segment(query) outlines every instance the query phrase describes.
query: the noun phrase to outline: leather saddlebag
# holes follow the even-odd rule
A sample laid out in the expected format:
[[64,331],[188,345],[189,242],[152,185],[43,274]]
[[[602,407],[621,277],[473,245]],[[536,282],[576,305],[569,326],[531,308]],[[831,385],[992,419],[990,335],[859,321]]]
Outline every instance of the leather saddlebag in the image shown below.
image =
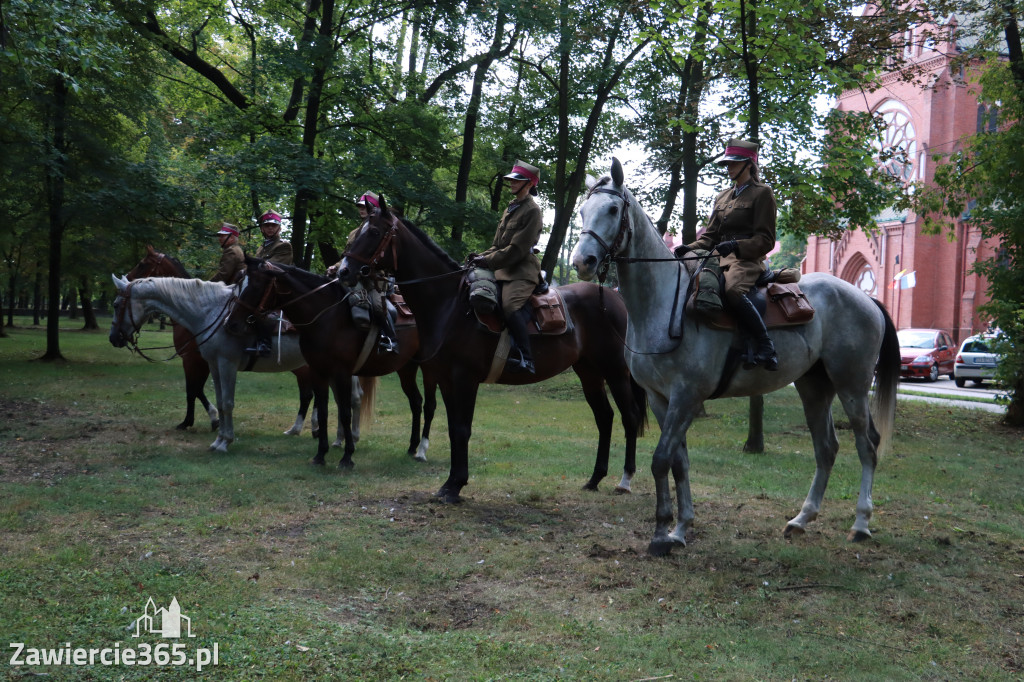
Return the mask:
[[806,322],[813,318],[814,308],[796,283],[784,284],[774,282],[768,285],[766,293],[770,301],[777,305],[787,320],[791,322]]

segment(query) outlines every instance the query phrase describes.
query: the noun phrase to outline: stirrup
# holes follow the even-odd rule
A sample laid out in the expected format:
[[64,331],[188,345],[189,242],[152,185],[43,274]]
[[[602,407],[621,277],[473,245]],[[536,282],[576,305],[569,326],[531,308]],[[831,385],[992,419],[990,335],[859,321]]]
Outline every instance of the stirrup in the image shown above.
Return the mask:
[[389,337],[382,334],[378,341],[378,352],[393,353],[397,354],[399,351],[397,342]]
[[263,357],[269,357],[272,349],[270,344],[260,340],[254,347],[249,347],[245,349],[245,352]]

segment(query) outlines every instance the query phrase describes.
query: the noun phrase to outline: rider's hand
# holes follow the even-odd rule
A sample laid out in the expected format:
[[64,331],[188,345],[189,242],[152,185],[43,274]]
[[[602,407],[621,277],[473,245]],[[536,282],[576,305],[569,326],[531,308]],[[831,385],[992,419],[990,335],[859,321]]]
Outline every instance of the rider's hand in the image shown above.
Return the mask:
[[488,266],[485,258],[481,256],[475,255],[468,262],[469,265],[473,267],[486,269]]
[[690,247],[686,245],[678,245],[673,251],[674,256],[677,258],[681,258],[687,253],[691,251]]
[[340,262],[335,264],[328,267],[326,271],[326,277],[335,277],[340,266]]
[[728,256],[729,254],[733,253],[738,249],[738,245],[736,240],[731,240],[720,243],[716,248],[718,254],[722,257]]

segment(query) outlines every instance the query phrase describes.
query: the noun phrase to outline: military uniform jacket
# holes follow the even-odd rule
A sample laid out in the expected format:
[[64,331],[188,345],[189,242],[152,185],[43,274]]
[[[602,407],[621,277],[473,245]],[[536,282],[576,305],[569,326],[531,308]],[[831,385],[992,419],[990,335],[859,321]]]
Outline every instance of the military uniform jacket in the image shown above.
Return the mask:
[[501,218],[491,247],[479,255],[485,259],[487,268],[493,270],[498,281],[526,280],[536,284],[540,281],[540,262],[533,251],[539,239],[543,226],[541,209],[531,196],[527,195],[526,199],[510,204],[511,211],[507,210]]
[[292,247],[290,243],[280,239],[278,239],[268,244],[266,242],[256,251],[256,257],[277,263],[286,264],[292,264],[293,260]]
[[240,273],[244,272],[246,267],[244,254],[241,248],[238,244],[233,244],[224,248],[222,254],[218,271],[210,280],[214,282],[223,282],[227,284],[234,284]]
[[776,202],[771,188],[760,182],[752,180],[739,196],[734,196],[734,188],[730,187],[719,194],[714,202],[714,209],[706,230],[699,239],[687,246],[691,248],[709,250],[723,241],[737,240],[736,259],[760,263],[775,246],[776,238]]

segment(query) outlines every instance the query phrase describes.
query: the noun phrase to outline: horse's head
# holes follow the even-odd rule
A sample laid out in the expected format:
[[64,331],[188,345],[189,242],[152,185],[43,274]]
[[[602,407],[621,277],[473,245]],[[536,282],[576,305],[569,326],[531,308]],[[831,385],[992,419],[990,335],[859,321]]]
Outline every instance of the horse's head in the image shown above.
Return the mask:
[[128,277],[119,278],[112,274],[112,279],[118,291],[113,307],[113,317],[109,337],[110,344],[118,348],[124,347],[133,341],[145,320],[145,313],[142,303],[132,298],[131,293],[134,282],[129,281]]
[[247,333],[248,327],[255,323],[259,318],[264,317],[272,310],[276,310],[280,296],[278,277],[286,273],[272,262],[246,255],[246,285],[238,296],[237,301],[226,321],[225,328],[229,333],[239,335]]
[[156,251],[152,245],[146,245],[147,253],[143,258],[125,277],[130,281],[146,277],[187,277],[188,274],[179,262],[163,253]]
[[629,201],[624,184],[624,172],[619,161],[613,158],[610,176],[598,179],[588,176],[586,182],[589,191],[580,210],[582,228],[578,242],[571,256],[571,262],[582,280],[588,281],[597,276],[602,263],[618,254],[625,246],[629,239],[630,227],[628,216]]
[[343,256],[338,272],[338,278],[347,286],[352,286],[362,277],[370,276],[374,271],[395,269],[397,265],[394,241],[399,222],[396,216],[390,212],[384,197],[378,197],[380,209],[370,213],[357,233],[350,242]]

